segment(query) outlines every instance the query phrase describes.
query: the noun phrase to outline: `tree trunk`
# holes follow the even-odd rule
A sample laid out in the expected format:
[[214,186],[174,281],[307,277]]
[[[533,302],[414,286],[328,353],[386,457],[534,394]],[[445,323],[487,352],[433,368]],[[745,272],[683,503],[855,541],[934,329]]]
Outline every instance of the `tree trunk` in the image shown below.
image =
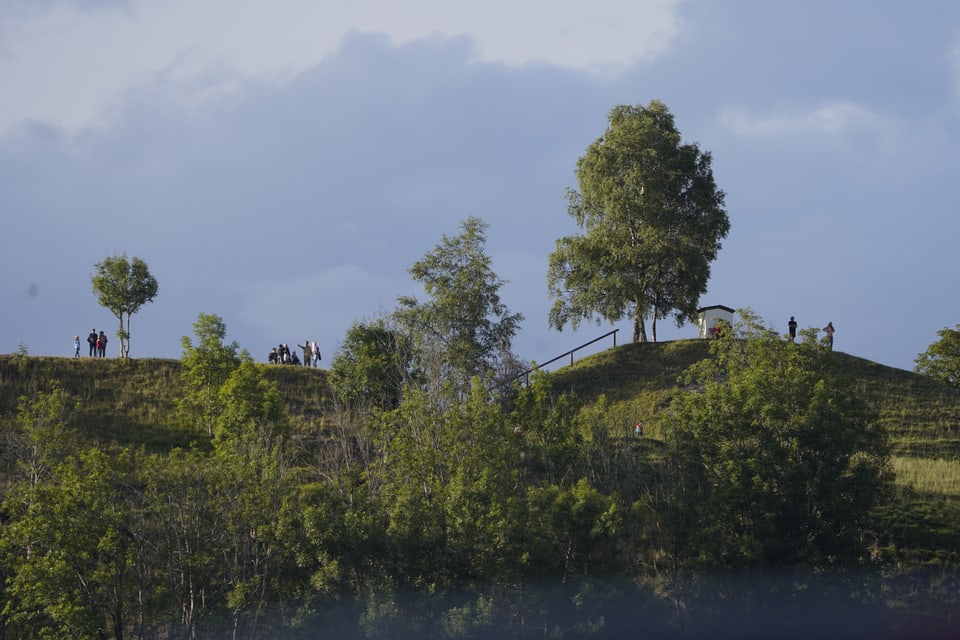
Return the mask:
[[652,340],[653,342],[657,342],[657,321],[656,314],[655,312],[652,322]]
[[642,315],[638,314],[635,318],[633,340],[634,343],[641,342],[646,343],[647,341],[644,319]]

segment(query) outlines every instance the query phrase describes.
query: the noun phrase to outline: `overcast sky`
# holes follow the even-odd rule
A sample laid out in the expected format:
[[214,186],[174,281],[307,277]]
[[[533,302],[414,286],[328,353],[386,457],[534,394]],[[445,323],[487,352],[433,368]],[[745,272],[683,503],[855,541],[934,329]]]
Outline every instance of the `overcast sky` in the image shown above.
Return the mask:
[[[521,358],[542,362],[616,327],[620,343],[630,340],[630,320],[556,332],[548,327],[547,259],[557,238],[580,231],[566,212],[565,188],[576,187],[575,162],[604,130],[612,106],[661,100],[671,109],[684,139],[712,153],[715,178],[725,192],[731,227],[701,304],[751,308],[783,332],[791,314],[803,328],[835,323],[835,349],[906,370],[943,328],[960,324],[958,285],[957,147],[960,118],[960,2],[924,0],[918,2],[717,0],[486,0],[482,2],[352,0],[348,3],[312,0],[0,0],[0,354],[26,347],[34,355],[72,355],[72,337],[94,327],[115,335],[117,320],[97,303],[90,284],[96,262],[119,253],[144,259],[159,282],[159,296],[132,318],[132,357],[177,357],[199,313],[219,314],[233,339],[263,362],[271,346],[316,338],[328,363],[351,323],[394,309],[398,295],[425,296],[406,270],[472,214],[489,223],[487,248],[509,309],[526,316],[514,347]],[[660,321],[660,340],[696,337],[696,328]]]

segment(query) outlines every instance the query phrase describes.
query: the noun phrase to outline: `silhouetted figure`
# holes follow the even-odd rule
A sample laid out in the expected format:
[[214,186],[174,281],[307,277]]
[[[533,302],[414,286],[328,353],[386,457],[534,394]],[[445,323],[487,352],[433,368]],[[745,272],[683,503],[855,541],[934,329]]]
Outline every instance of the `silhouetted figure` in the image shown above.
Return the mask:
[[794,317],[795,316],[791,316],[788,324],[789,334],[791,341],[794,341],[796,337],[797,323]]
[[833,341],[835,330],[831,320],[823,329],[826,333],[826,339],[828,347],[832,352],[833,348]]
[[91,331],[87,338],[87,340],[89,347],[89,357],[93,357],[98,354],[97,347],[97,341],[98,335],[95,329],[91,329]]
[[303,353],[303,366],[310,366],[312,359],[312,352],[311,345],[309,340],[305,340],[303,344],[297,343],[297,346],[302,349]]

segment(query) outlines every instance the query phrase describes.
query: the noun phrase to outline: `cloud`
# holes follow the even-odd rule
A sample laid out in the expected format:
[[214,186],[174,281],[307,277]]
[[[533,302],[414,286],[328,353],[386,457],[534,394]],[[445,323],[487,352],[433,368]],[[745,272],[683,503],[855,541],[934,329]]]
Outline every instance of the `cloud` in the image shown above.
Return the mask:
[[721,124],[736,134],[744,136],[763,136],[768,137],[779,136],[834,135],[860,131],[872,131],[883,134],[892,128],[889,120],[854,103],[840,101],[828,103],[806,112],[781,113],[762,116],[752,115],[741,109],[729,109],[722,112],[719,117]]
[[284,83],[336,52],[347,33],[382,33],[399,45],[434,36],[470,38],[475,61],[521,65],[534,62],[576,69],[614,69],[662,53],[679,29],[674,10],[677,0],[603,0],[592,3],[538,0],[521,3],[499,0],[482,3],[453,3],[442,0],[415,0],[405,3],[364,0],[347,3],[318,3],[311,0],[257,0],[245,3],[232,0],[173,0],[83,1],[45,3],[13,12],[0,22],[0,82],[6,92],[0,107],[0,134],[27,121],[40,121],[68,131],[111,124],[130,92],[157,86],[186,105],[235,92],[246,81]]
[[[880,169],[889,170],[902,161],[907,145],[904,125],[899,117],[888,116],[850,101],[830,101],[808,110],[781,111],[764,115],[751,114],[741,109],[729,109],[719,112],[718,119],[721,127],[748,142],[764,146],[770,151],[769,143],[774,140],[798,152],[820,154],[818,162],[823,167],[841,165],[845,174],[858,171],[874,172]],[[913,122],[910,132],[914,145],[931,134]],[[850,166],[851,159],[857,159],[856,165]]]

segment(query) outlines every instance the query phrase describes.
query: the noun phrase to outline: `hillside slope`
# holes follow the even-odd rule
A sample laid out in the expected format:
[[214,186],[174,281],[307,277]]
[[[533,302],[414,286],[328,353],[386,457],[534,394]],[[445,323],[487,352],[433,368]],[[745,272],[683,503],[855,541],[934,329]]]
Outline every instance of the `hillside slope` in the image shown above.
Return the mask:
[[[16,414],[18,397],[59,385],[76,408],[76,427],[95,441],[122,444],[142,444],[158,448],[187,445],[196,434],[178,423],[175,406],[181,390],[180,361],[156,359],[133,360],[43,357],[0,355],[0,422],[12,421]],[[960,461],[960,391],[915,373],[882,365],[837,351],[832,356],[837,375],[845,376],[856,392],[861,394],[889,432],[895,455]],[[626,344],[595,354],[549,374],[557,391],[571,391],[590,404],[602,394],[621,412],[623,429],[628,429],[639,419],[654,423],[657,414],[669,404],[679,375],[693,363],[709,356],[709,341],[693,339],[654,343]],[[259,365],[281,390],[289,412],[300,432],[315,428],[324,411],[327,397],[327,371],[305,367]]]
[[[946,385],[915,373],[883,365],[841,352],[833,352],[834,373],[847,379],[855,392],[861,395],[890,433],[894,455],[939,458],[960,461],[960,392]],[[603,394],[628,417],[652,419],[668,405],[679,375],[693,363],[709,356],[710,341],[692,339],[667,342],[626,344],[585,358],[552,374],[556,389],[571,391],[589,402]]]
[[[71,413],[73,426],[94,443],[121,445],[143,445],[155,450],[189,446],[197,439],[197,431],[179,423],[177,402],[182,390],[180,361],[163,359],[114,359],[43,357],[0,355],[0,427],[16,419],[18,398],[52,390],[55,384],[66,394],[68,406],[76,408]],[[327,386],[326,370],[298,366],[257,365],[263,368],[267,378],[278,384],[296,431],[314,429],[323,412]]]

